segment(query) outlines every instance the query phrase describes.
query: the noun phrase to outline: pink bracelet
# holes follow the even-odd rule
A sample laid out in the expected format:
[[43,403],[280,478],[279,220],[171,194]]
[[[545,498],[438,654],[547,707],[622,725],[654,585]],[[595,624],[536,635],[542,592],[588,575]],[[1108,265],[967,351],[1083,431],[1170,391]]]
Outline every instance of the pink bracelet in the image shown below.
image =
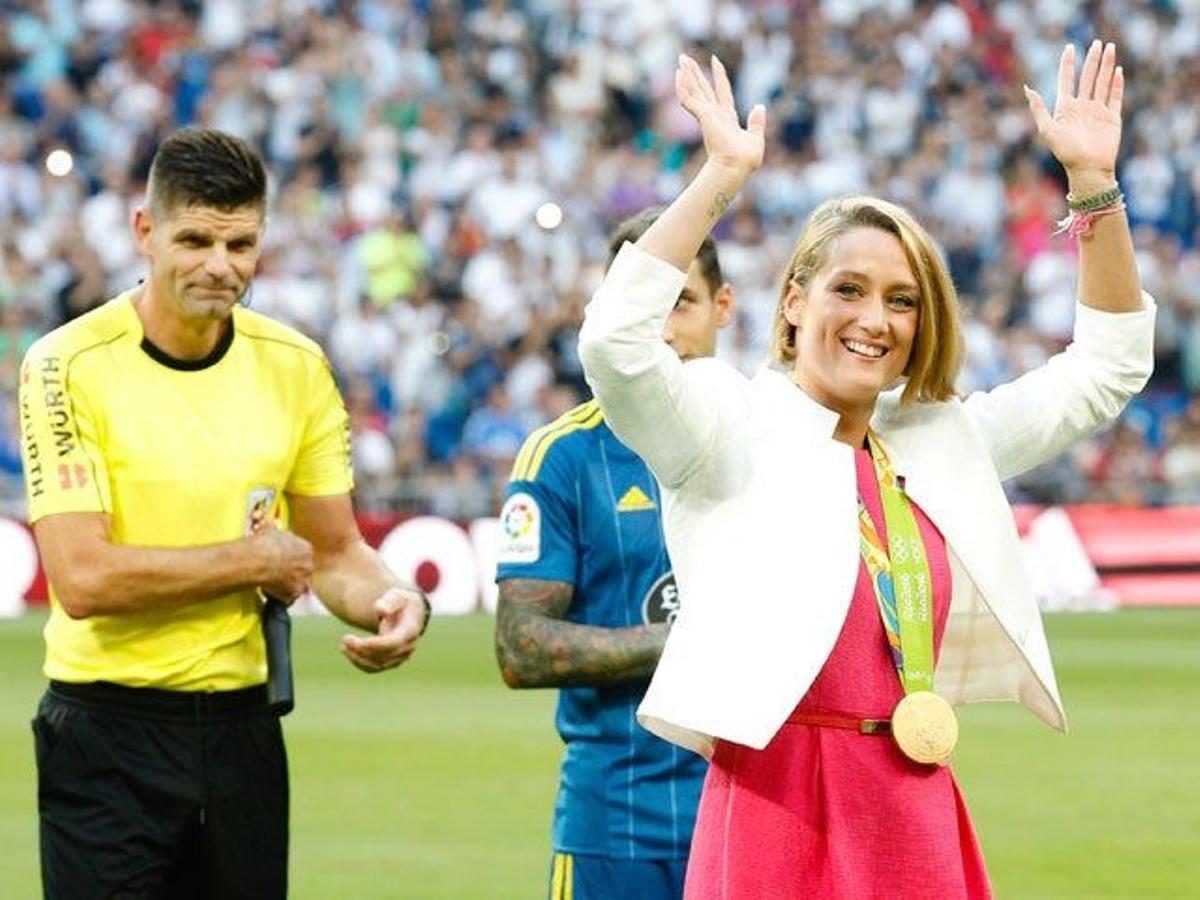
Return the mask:
[[1076,238],[1090,231],[1094,221],[1103,216],[1124,211],[1126,207],[1123,201],[1119,201],[1111,205],[1084,212],[1072,212],[1056,223],[1057,227],[1051,235],[1056,236],[1066,233],[1068,237]]

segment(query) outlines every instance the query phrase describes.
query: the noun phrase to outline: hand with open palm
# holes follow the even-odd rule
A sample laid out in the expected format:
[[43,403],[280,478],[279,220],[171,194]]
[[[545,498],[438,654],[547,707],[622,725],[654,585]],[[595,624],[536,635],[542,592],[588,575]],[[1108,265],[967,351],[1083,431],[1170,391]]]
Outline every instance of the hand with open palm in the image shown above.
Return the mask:
[[729,171],[742,183],[762,164],[764,154],[766,115],[764,107],[756,106],[749,114],[745,129],[741,125],[736,109],[730,80],[722,63],[713,55],[711,63],[712,78],[711,82],[699,65],[688,56],[681,54],[675,76],[676,95],[683,108],[696,119],[700,127],[709,161]]
[[1124,70],[1116,64],[1116,49],[1113,43],[1102,46],[1098,40],[1092,43],[1086,55],[1077,87],[1075,83],[1076,55],[1074,47],[1067,44],[1060,60],[1055,107],[1052,114],[1040,94],[1030,88],[1024,89],[1041,138],[1070,176],[1101,176],[1111,182],[1114,176],[1121,135],[1121,108],[1124,90]]

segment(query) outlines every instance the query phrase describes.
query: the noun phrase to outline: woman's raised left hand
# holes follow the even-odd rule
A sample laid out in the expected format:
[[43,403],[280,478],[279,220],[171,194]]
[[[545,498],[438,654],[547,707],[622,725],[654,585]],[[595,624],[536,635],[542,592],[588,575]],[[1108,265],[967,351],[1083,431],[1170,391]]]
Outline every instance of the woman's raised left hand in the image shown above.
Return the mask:
[[1124,90],[1124,76],[1122,68],[1116,65],[1116,49],[1113,43],[1103,45],[1097,40],[1091,44],[1085,57],[1077,88],[1075,83],[1076,53],[1072,45],[1065,46],[1059,65],[1056,102],[1052,115],[1040,94],[1026,86],[1025,92],[1040,135],[1045,143],[1069,174],[1097,174],[1114,178],[1121,133],[1121,108]]

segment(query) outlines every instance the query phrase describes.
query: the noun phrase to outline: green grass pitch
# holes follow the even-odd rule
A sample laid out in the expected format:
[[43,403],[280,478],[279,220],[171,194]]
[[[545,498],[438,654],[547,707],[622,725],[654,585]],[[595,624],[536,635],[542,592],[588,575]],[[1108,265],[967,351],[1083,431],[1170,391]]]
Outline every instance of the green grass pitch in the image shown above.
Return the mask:
[[[337,654],[338,623],[309,617],[295,623],[298,708],[286,721],[293,785],[291,895],[299,900],[394,898],[536,898],[544,896],[549,818],[560,746],[552,728],[553,691],[509,692],[499,681],[492,655],[490,617],[436,620],[420,651],[402,671],[369,677],[356,672]],[[1013,704],[966,709],[955,767],[980,836],[998,898],[1176,898],[1200,895],[1200,609],[1051,616],[1047,623],[1073,731],[1065,737],[1049,730]],[[0,825],[0,898],[38,898],[35,798],[29,719],[41,689],[39,615],[0,624]]]

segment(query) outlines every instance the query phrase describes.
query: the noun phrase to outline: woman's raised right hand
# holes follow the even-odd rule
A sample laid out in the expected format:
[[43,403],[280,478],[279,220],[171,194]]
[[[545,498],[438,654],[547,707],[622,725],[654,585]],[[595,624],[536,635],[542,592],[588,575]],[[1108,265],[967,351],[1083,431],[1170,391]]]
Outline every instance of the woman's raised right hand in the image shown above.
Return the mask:
[[711,61],[712,75],[711,82],[699,65],[687,55],[680,55],[675,77],[676,94],[683,108],[696,119],[700,127],[709,161],[736,176],[740,185],[761,166],[764,156],[766,116],[765,108],[759,104],[752,109],[743,128],[738,117],[730,81],[724,66],[714,54]]

